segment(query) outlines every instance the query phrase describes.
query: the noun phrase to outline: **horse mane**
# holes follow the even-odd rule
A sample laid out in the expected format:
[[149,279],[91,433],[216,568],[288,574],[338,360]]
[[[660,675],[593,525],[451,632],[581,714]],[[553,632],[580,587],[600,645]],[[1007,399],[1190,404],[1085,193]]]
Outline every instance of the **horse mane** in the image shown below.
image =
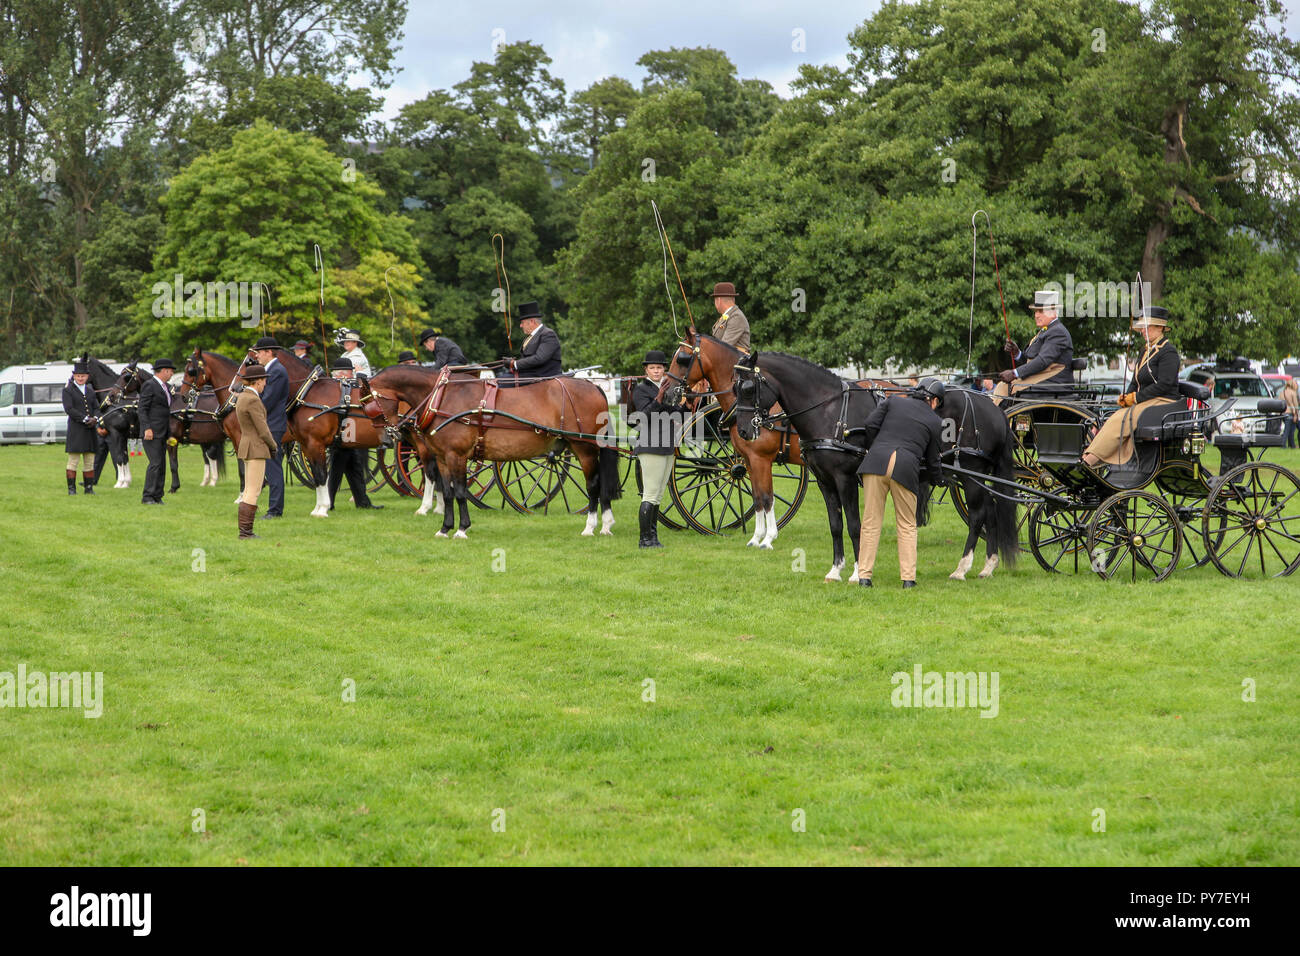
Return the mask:
[[813,374],[818,374],[838,382],[843,380],[840,376],[828,369],[803,357],[787,353],[774,351],[751,352],[755,360],[752,364],[760,366],[766,356],[775,356],[791,362],[800,369]]

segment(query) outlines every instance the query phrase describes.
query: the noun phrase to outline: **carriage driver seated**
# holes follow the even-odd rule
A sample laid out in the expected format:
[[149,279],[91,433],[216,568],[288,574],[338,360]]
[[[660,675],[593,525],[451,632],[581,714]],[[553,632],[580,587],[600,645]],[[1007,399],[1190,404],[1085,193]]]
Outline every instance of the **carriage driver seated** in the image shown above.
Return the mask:
[[1134,454],[1134,432],[1139,425],[1159,424],[1170,410],[1162,407],[1176,402],[1180,397],[1178,377],[1181,361],[1178,351],[1165,336],[1168,326],[1168,311],[1161,307],[1148,305],[1133,319],[1132,327],[1141,332],[1146,344],[1127,389],[1118,399],[1119,409],[1107,419],[1083,454],[1082,462],[1092,469],[1102,464],[1123,465],[1131,461]]
[[1059,318],[1060,304],[1060,292],[1049,290],[1038,290],[1030,306],[1038,332],[1023,351],[1009,338],[1004,347],[1014,360],[1021,363],[1017,367],[1000,373],[1000,382],[994,389],[992,399],[996,405],[1008,394],[1015,394],[1032,385],[1039,384],[1073,386],[1072,376],[1073,348],[1071,335]]

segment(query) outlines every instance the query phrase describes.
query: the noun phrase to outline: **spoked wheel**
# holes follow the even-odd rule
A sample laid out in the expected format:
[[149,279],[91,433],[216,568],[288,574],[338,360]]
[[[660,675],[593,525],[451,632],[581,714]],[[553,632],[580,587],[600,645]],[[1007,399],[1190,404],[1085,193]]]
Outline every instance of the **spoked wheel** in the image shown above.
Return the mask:
[[547,513],[551,510],[558,510],[574,514],[584,513],[588,502],[582,470],[567,446],[559,445],[545,455],[526,460],[497,462],[494,467],[497,481],[507,502],[521,513]]
[[285,458],[289,465],[290,471],[293,477],[299,484],[311,488],[315,487],[310,464],[306,461],[302,451],[302,447],[298,442],[293,442],[286,451]]
[[[1205,501],[1205,497],[1179,494],[1169,494],[1167,499],[1177,514],[1184,530],[1185,565],[1198,568],[1212,563],[1209,550],[1204,544],[1206,534],[1202,520]],[[1227,527],[1227,515],[1220,514],[1210,522],[1214,526],[1208,535],[1218,544],[1222,543]]]
[[[394,449],[379,448],[380,461],[390,485],[400,494],[410,497],[423,498],[426,477],[423,464],[414,446],[399,439]],[[494,506],[485,499],[496,483],[495,473],[490,463],[471,461],[467,463],[467,485],[471,502],[484,510],[491,510]]]
[[1080,507],[1061,507],[1051,502],[1043,501],[1028,510],[1029,545],[1040,566],[1051,573],[1064,572],[1078,573],[1090,567],[1088,544],[1088,526],[1093,515],[1092,510]]
[[1088,526],[1087,549],[1090,566],[1103,578],[1127,577],[1132,581],[1142,578],[1158,582],[1168,577],[1177,567],[1182,548],[1181,524],[1175,511],[1165,500],[1148,492],[1125,491],[1106,499],[1097,510]]
[[366,449],[366,484],[368,494],[374,494],[383,489],[387,483],[387,478],[384,472],[381,454],[383,447]]
[[1288,469],[1270,462],[1253,461],[1237,466],[1215,481],[1202,515],[1202,531],[1209,556],[1219,571],[1230,577],[1277,577],[1291,575],[1300,565],[1300,479]]
[[[959,479],[946,486],[948,490],[948,495],[963,524],[969,526],[970,518],[970,507],[965,494],[965,488]],[[1029,538],[1031,506],[1017,506],[1016,514],[1017,520],[1017,536],[1019,544],[1019,550],[1024,551],[1032,546]],[[1035,479],[1031,477],[1024,480],[1034,483]]]

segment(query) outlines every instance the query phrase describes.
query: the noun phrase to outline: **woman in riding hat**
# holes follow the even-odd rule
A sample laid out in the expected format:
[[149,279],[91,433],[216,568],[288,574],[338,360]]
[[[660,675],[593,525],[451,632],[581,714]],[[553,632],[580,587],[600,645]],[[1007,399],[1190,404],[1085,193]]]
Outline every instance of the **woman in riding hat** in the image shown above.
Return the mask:
[[1181,365],[1180,353],[1167,338],[1168,312],[1162,307],[1148,306],[1133,320],[1133,328],[1140,331],[1146,344],[1133,377],[1126,390],[1119,398],[1120,409],[1107,419],[1084,453],[1082,462],[1091,468],[1104,464],[1119,466],[1131,461],[1134,453],[1133,433],[1139,424],[1158,424],[1170,410],[1162,407],[1174,403],[1179,397],[1179,372]]
[[263,483],[267,460],[274,456],[277,443],[268,426],[266,409],[261,399],[261,393],[266,386],[267,374],[263,366],[255,364],[246,366],[240,376],[246,384],[236,400],[235,410],[241,434],[237,456],[245,464],[245,482],[238,508],[238,526],[240,539],[259,537],[253,531],[258,499]]
[[66,469],[68,495],[76,495],[76,480],[79,460],[85,494],[93,494],[94,473],[91,463],[97,444],[95,430],[98,405],[93,388],[89,385],[90,371],[89,363],[85,361],[76,361],[73,368],[73,374],[62,392],[62,403],[68,417],[65,450],[68,454]]
[[368,359],[363,351],[364,342],[356,331],[348,329],[341,329],[339,336],[339,340],[343,349],[343,356],[351,362],[355,373],[370,376],[371,372]]
[[680,435],[682,418],[680,407],[659,401],[658,394],[666,372],[667,358],[661,350],[651,350],[646,354],[644,362],[645,376],[635,387],[632,399],[635,412],[629,419],[629,426],[639,431],[634,450],[640,464],[642,480],[642,502],[640,508],[640,548],[662,548],[657,536],[659,504],[674,464],[674,453]]

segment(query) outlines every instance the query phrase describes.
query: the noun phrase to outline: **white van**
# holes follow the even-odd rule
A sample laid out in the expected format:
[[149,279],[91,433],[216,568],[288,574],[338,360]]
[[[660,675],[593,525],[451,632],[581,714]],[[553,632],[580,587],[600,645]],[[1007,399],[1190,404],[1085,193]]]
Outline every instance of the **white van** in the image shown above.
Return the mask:
[[[62,405],[62,390],[72,376],[72,365],[66,361],[40,365],[11,366],[0,372],[0,444],[63,442],[66,437],[66,414]],[[125,367],[125,363],[104,362],[118,373]]]

